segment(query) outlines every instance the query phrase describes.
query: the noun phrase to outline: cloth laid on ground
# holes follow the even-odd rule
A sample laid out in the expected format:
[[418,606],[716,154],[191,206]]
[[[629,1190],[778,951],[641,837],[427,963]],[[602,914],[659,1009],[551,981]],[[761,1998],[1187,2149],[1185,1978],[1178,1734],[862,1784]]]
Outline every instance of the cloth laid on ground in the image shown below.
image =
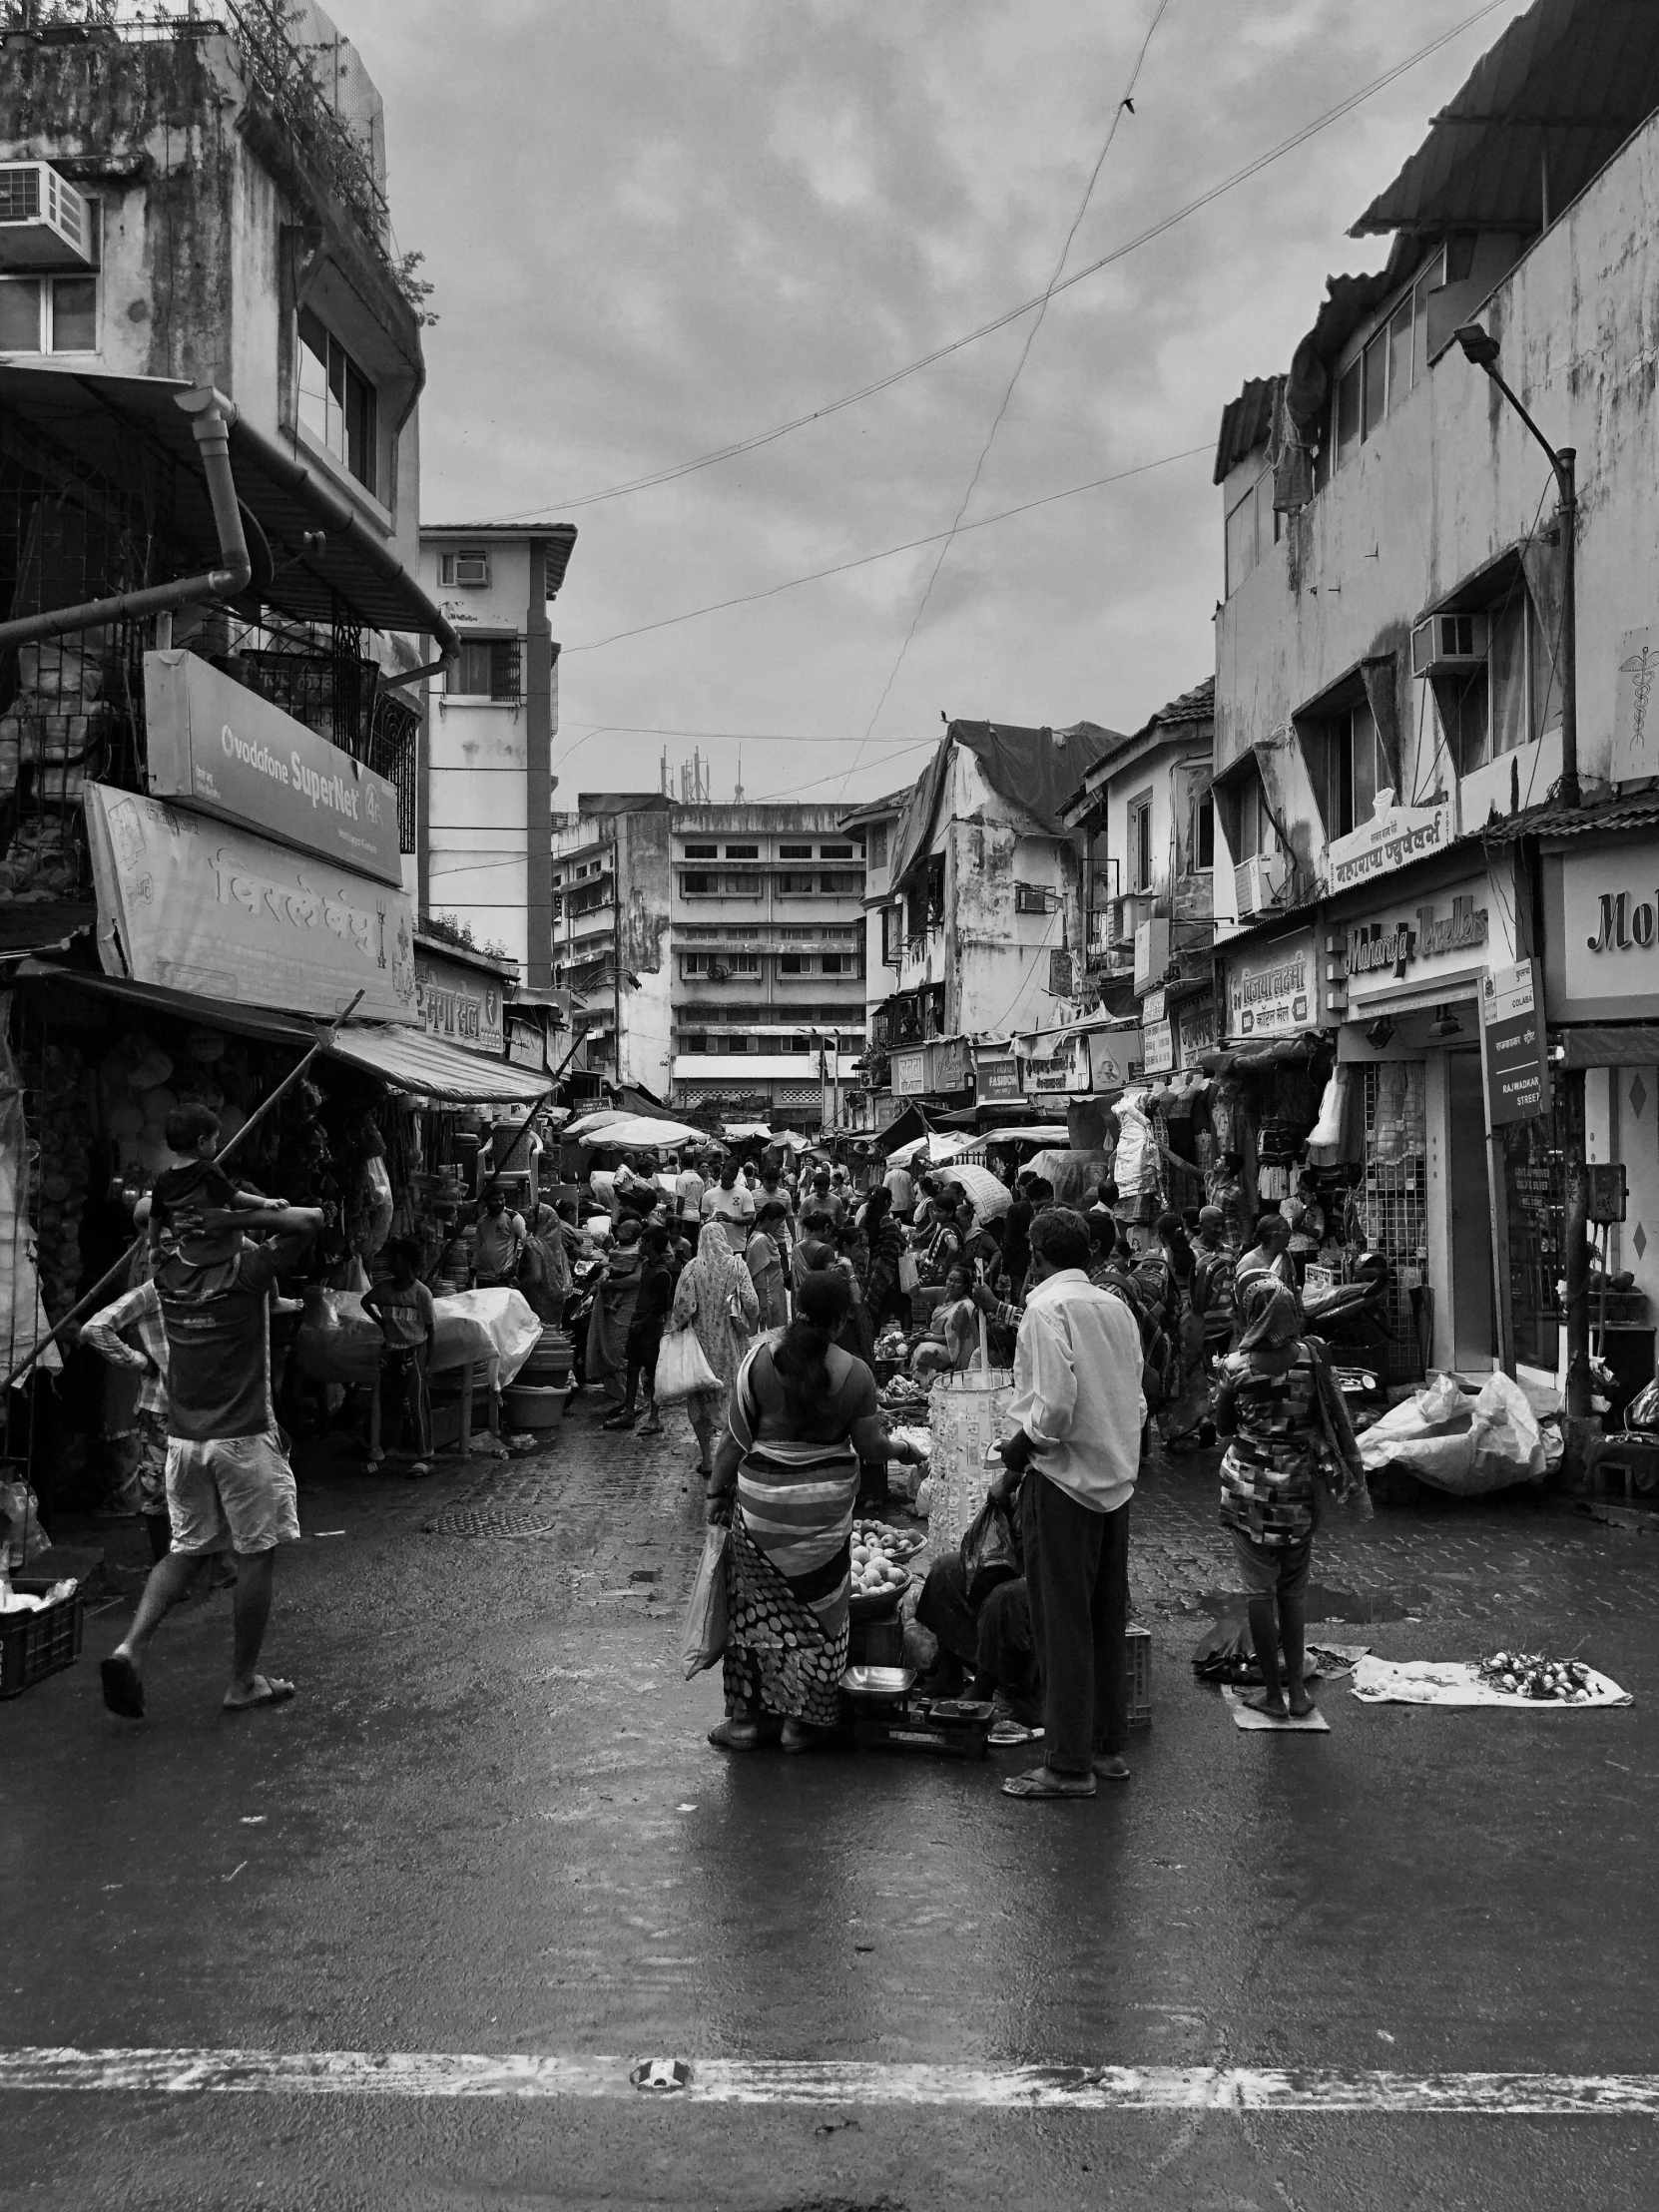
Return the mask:
[[1547,1456],[1538,1421],[1522,1389],[1499,1371],[1491,1373],[1475,1387],[1449,1373],[1434,1374],[1423,1387],[1382,1415],[1359,1439],[1362,1460],[1368,1474],[1393,1462],[1404,1465],[1422,1481],[1455,1495],[1468,1496],[1543,1477]]
[[1579,1702],[1532,1698],[1499,1690],[1481,1678],[1475,1666],[1462,1662],[1395,1662],[1367,1656],[1356,1667],[1351,1693],[1363,1702],[1385,1702],[1454,1708],[1495,1707],[1532,1713],[1628,1706],[1633,1698],[1611,1679],[1586,1668],[1588,1696]]
[[[1191,1664],[1199,1680],[1248,1687],[1260,1687],[1263,1679],[1255,1654],[1246,1613],[1231,1614],[1206,1633],[1193,1652]],[[1350,1672],[1368,1653],[1370,1647],[1345,1645],[1310,1640],[1305,1649],[1305,1679],[1312,1681]]]
[[1245,1704],[1239,1689],[1224,1685],[1223,1693],[1236,1728],[1243,1732],[1310,1733],[1329,1733],[1329,1723],[1316,1707],[1305,1715],[1281,1718],[1257,1711]]
[[[488,1288],[434,1299],[435,1331],[430,1373],[438,1373],[492,1358],[499,1360],[498,1379],[502,1387],[513,1381],[539,1340],[542,1324],[522,1294],[510,1288]],[[383,1339],[379,1327],[363,1312],[359,1295],[316,1288],[309,1290],[294,1349],[301,1373],[311,1381],[367,1384],[377,1376]]]

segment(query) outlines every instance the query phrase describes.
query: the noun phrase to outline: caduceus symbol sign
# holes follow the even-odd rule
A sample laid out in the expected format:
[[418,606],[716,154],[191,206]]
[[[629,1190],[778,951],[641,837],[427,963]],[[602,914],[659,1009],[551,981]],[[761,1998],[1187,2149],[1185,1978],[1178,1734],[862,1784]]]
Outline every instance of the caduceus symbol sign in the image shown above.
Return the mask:
[[1656,677],[1659,673],[1659,653],[1649,646],[1643,646],[1638,653],[1620,664],[1620,673],[1629,673],[1633,675],[1632,698],[1633,710],[1631,740],[1633,754],[1640,758],[1644,743],[1646,713]]

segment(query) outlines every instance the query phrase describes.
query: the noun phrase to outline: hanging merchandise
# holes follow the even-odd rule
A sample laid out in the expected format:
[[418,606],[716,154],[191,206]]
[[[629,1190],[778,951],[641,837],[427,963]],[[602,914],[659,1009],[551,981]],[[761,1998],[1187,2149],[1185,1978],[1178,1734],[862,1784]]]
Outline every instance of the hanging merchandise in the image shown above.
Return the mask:
[[[7,1374],[19,1364],[50,1325],[42,1304],[34,1257],[35,1243],[27,1202],[27,1137],[20,1081],[8,1042],[13,994],[0,992],[0,1326],[7,1334],[4,1349]],[[39,1365],[56,1372],[63,1365],[56,1345],[49,1346]]]
[[1335,1067],[1327,1083],[1316,1123],[1308,1138],[1309,1158],[1316,1167],[1333,1167],[1358,1156],[1357,1148],[1353,1149],[1352,1104],[1355,1090],[1352,1067],[1344,1064]]
[[1372,1156],[1377,1162],[1391,1163],[1424,1151],[1426,1140],[1423,1070],[1422,1061],[1398,1061],[1378,1062],[1377,1102],[1372,1123]]
[[1243,1153],[1245,1147],[1243,1125],[1247,1110],[1244,1086],[1236,1077],[1228,1076],[1217,1080],[1213,1087],[1210,1100],[1211,1123],[1215,1146],[1222,1155]]
[[1145,1094],[1128,1092],[1117,1104],[1119,1131],[1113,1167],[1113,1174],[1121,1199],[1142,1199],[1155,1193],[1158,1180],[1158,1156],[1153,1131],[1141,1104]]

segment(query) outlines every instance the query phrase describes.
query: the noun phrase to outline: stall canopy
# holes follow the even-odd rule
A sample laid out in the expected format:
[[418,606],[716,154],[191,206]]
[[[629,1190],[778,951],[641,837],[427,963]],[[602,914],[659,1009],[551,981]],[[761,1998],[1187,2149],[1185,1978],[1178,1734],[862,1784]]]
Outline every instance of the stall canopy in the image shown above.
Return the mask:
[[416,1029],[378,1024],[352,1024],[327,1037],[328,1056],[376,1075],[398,1090],[455,1103],[533,1105],[546,1098],[554,1086],[550,1077],[450,1047]]
[[586,1115],[568,1125],[562,1133],[566,1139],[605,1149],[643,1150],[691,1144],[714,1145],[720,1141],[683,1122],[606,1110]]
[[1012,1202],[1012,1194],[1004,1183],[988,1169],[975,1163],[962,1162],[948,1167],[944,1174],[944,1181],[959,1185],[971,1202],[976,1221],[982,1223],[1006,1213]]

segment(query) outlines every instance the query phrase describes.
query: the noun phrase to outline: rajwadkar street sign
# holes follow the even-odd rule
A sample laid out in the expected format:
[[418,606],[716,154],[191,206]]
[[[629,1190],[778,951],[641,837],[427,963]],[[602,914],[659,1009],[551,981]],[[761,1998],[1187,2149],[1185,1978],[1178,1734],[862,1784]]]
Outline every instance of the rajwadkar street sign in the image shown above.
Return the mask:
[[1546,1032],[1535,961],[1525,960],[1487,974],[1481,984],[1481,1039],[1488,1128],[1495,1129],[1542,1115],[1548,1110],[1550,1095]]

